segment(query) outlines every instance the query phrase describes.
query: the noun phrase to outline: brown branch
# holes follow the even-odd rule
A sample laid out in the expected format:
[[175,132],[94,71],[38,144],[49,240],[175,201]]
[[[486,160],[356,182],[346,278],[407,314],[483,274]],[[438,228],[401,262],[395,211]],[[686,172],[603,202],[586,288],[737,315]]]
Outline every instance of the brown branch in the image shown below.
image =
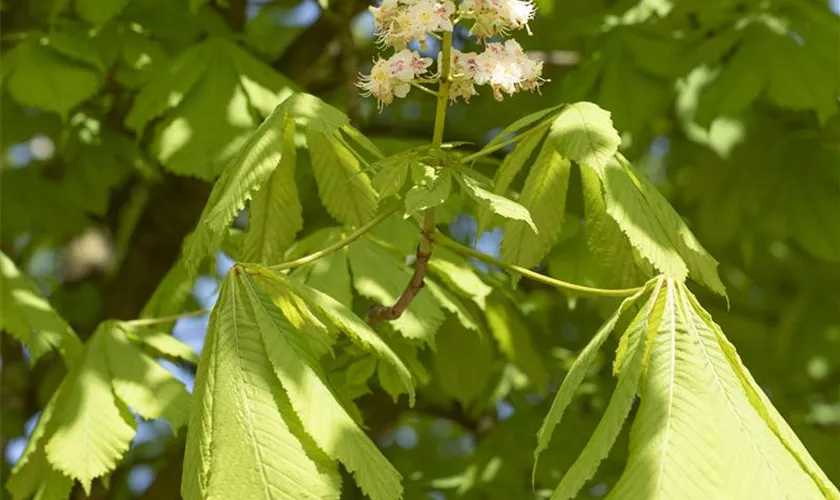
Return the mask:
[[424,278],[428,263],[431,256],[431,243],[426,240],[424,235],[424,240],[418,247],[416,253],[416,266],[413,274],[406,288],[392,306],[388,307],[377,305],[372,308],[367,317],[367,321],[371,326],[375,326],[383,321],[392,321],[398,319],[408,307],[424,286]]

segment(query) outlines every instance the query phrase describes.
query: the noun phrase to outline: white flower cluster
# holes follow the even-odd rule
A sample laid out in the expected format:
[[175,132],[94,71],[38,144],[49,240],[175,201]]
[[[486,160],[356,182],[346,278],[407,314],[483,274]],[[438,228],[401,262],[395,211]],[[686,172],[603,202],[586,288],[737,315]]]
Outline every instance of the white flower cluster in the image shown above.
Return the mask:
[[363,90],[362,95],[376,97],[380,108],[393,102],[394,96],[402,98],[406,96],[410,90],[412,82],[427,73],[429,67],[432,63],[432,59],[421,57],[417,52],[404,49],[387,59],[379,58],[374,65],[370,75],[363,75],[358,85]]
[[489,85],[493,90],[494,98],[499,101],[503,100],[503,92],[512,95],[519,90],[536,90],[544,80],[541,77],[543,63],[532,59],[527,56],[519,43],[511,39],[503,43],[488,43],[484,51],[479,54],[471,52],[465,53],[452,49],[452,70],[453,76],[449,98],[455,102],[459,97],[469,102],[470,97],[477,94],[474,85]]
[[370,7],[381,43],[401,49],[412,40],[425,40],[426,34],[443,31],[454,31],[452,16],[456,11],[455,4],[451,1],[421,0],[383,0],[379,7]]
[[[451,0],[383,0],[378,7],[371,7],[380,43],[392,47],[397,51],[393,56],[376,60],[371,73],[362,77],[358,85],[363,91],[363,95],[376,97],[380,108],[393,102],[394,97],[405,97],[413,85],[419,85],[440,78],[440,72],[433,74],[429,71],[432,61],[404,47],[413,40],[424,42],[428,33],[452,32],[455,24],[461,20],[470,20],[474,22],[469,33],[483,43],[489,37],[506,34],[510,31],[528,27],[528,22],[533,18],[535,10],[532,0],[462,0],[458,6]],[[452,102],[461,99],[467,101],[476,94],[475,85],[490,85],[496,100],[502,100],[504,93],[511,95],[520,90],[537,90],[544,81],[541,77],[543,63],[529,58],[515,40],[487,43],[482,53],[452,51],[449,98]],[[438,67],[442,64],[439,56]]]
[[469,33],[481,39],[498,35],[503,35],[512,30],[516,30],[525,27],[529,33],[528,22],[534,17],[535,7],[530,0],[463,0],[458,9],[462,18],[475,20]]

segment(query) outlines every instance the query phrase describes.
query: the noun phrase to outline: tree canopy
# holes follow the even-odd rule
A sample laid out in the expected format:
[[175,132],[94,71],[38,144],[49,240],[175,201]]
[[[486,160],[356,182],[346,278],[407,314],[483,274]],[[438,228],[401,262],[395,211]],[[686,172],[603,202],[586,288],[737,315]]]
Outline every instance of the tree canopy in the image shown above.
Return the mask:
[[[344,498],[612,498],[840,498],[840,114],[840,4],[818,0],[591,0],[524,1],[407,1],[315,0],[1,0],[0,15],[0,291],[2,358],[0,412],[3,487],[12,498]],[[399,17],[400,9],[427,3],[428,14]]]

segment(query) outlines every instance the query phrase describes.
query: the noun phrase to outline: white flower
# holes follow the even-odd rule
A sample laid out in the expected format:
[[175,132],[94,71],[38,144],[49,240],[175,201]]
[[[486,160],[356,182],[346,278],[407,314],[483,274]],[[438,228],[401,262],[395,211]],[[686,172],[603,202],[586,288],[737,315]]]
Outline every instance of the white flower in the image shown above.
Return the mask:
[[[477,66],[477,54],[472,52],[463,53],[456,49],[452,49],[450,75],[451,73],[451,83],[449,93],[449,99],[456,102],[458,98],[462,98],[467,103],[473,95],[477,95],[474,85]],[[438,66],[441,67],[442,58],[439,54],[438,62]]]
[[483,39],[497,35],[505,34],[510,30],[516,30],[525,27],[529,33],[528,23],[534,16],[536,10],[532,0],[464,0],[459,6],[459,11],[464,19],[473,19],[474,23],[470,31],[471,35]]
[[381,43],[399,48],[403,47],[412,40],[425,40],[427,33],[453,30],[452,16],[456,10],[455,4],[449,0],[442,1],[430,0],[383,0],[379,7],[370,7],[373,14],[375,27]]
[[504,43],[489,43],[483,52],[476,57],[475,83],[479,85],[489,84],[493,90],[495,99],[503,100],[502,92],[512,95],[518,90],[526,89],[531,90],[537,89],[545,80],[541,78],[543,63],[529,58],[518,43],[514,40],[509,40]]
[[410,91],[412,81],[425,74],[432,63],[432,59],[421,57],[417,52],[404,49],[387,59],[380,58],[375,62],[370,75],[363,75],[357,85],[363,90],[362,95],[377,97],[379,109],[392,103],[395,96],[401,98],[405,97]]

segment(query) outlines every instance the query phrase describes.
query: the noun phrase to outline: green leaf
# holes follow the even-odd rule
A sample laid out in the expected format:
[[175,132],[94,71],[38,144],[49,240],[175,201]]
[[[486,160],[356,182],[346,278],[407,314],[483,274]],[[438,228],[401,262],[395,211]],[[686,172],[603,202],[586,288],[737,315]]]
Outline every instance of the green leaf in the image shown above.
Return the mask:
[[[352,307],[353,298],[347,251],[341,250],[330,254],[299,269],[305,274],[305,281],[306,285],[328,295],[346,307]],[[296,276],[297,270],[291,275]]]
[[196,84],[201,78],[207,67],[212,56],[210,48],[207,44],[198,44],[174,58],[167,68],[149,82],[134,99],[133,105],[126,118],[126,125],[138,133],[142,131],[150,121],[160,116],[170,109],[177,107],[191,91]]
[[97,26],[101,26],[114,17],[120,14],[127,4],[129,0],[76,0],[75,5],[76,11],[81,18]]
[[349,126],[349,118],[342,112],[314,96],[304,93],[296,93],[286,104],[290,114],[294,116],[297,124],[307,130],[315,131],[328,136],[332,135]]
[[[211,180],[235,157],[259,121],[258,117],[266,116],[271,110],[290,95],[294,86],[291,82],[240,48],[230,39],[223,37],[210,37],[175,59],[167,70],[159,73],[141,91],[126,121],[127,125],[139,132],[154,118],[165,113],[162,119],[156,124],[152,150],[159,161],[172,172]],[[214,123],[212,127],[197,126],[204,123]]]
[[193,284],[186,267],[179,260],[167,273],[157,286],[153,294],[144,307],[140,315],[141,318],[155,318],[176,315],[182,312],[191,296]]
[[456,316],[463,327],[478,333],[483,333],[484,328],[479,318],[473,314],[473,312],[459,297],[427,276],[424,280],[424,284],[435,298],[440,306]]
[[4,253],[0,252],[0,272],[2,276],[0,283],[0,302],[2,302],[2,315],[0,315],[0,329],[7,331],[26,346],[34,363],[44,354],[54,349],[59,350],[70,363],[76,362],[82,351],[82,344],[72,329],[41,295],[36,285],[25,275],[19,271],[12,260]]
[[[261,330],[262,318],[244,285],[236,278],[237,269],[223,282],[218,303],[212,314],[194,390],[194,402],[188,430],[181,493],[186,500],[239,498],[266,498],[337,499],[340,492],[340,479],[335,462],[327,457],[306,434],[287,397],[280,387],[267,355],[265,334]],[[268,298],[264,307],[274,308]]]
[[404,186],[411,163],[416,162],[417,154],[415,150],[409,150],[378,161],[371,166],[378,169],[372,180],[372,184],[381,198],[384,198],[398,194]]
[[840,88],[834,76],[839,68],[835,58],[824,58],[810,38],[811,32],[798,33],[787,27],[778,28],[762,22],[753,22],[741,31],[741,39],[737,49],[718,76],[701,95],[697,118],[700,125],[708,125],[714,117],[722,115],[737,115],[756,99],[763,89],[771,101],[779,107],[795,110],[814,110],[822,123],[837,112],[838,108],[836,97]]
[[645,344],[652,328],[650,318],[655,317],[664,305],[664,295],[660,294],[661,282],[657,280],[657,286],[646,304],[622,336],[627,339],[627,362],[623,364],[619,374],[617,384],[601,420],[581,453],[570,468],[566,472],[561,481],[551,496],[552,500],[575,498],[580,489],[592,476],[600,463],[608,454],[629,414],[636,396],[640,378],[644,367]]
[[627,236],[635,249],[657,269],[667,276],[684,281],[688,275],[719,295],[726,297],[726,292],[717,272],[717,262],[700,244],[681,218],[667,201],[645,177],[636,171],[622,158],[617,158],[607,164],[600,173],[604,186],[607,211]]
[[103,83],[102,75],[97,64],[92,64],[91,52],[75,50],[77,46],[60,43],[66,39],[60,38],[57,46],[52,37],[36,38],[32,37],[16,45],[5,57],[3,76],[4,85],[13,98],[22,105],[55,112],[65,119],[71,110],[94,95]]
[[260,189],[254,194],[249,209],[249,227],[245,237],[242,261],[275,264],[283,262],[285,249],[294,241],[296,234],[303,228],[302,209],[295,182],[296,154],[294,141],[295,133],[294,120],[286,119],[282,136],[282,152],[277,167]]
[[504,233],[501,252],[503,260],[529,268],[538,265],[557,241],[564,217],[566,198],[571,165],[569,161],[554,149],[550,143],[546,142],[528,176],[519,199],[520,204],[528,210],[535,225],[539,232],[535,233],[527,223],[518,221],[508,221],[504,226]]
[[[612,332],[623,313],[632,307],[635,303],[646,291],[645,290],[623,300],[619,307],[606,321],[595,334],[592,339],[580,353],[566,375],[537,434],[538,445],[534,452],[534,460],[533,473],[535,476],[539,455],[548,448],[555,428],[571,402],[577,390],[589,372],[601,347]],[[654,300],[660,286],[658,284],[653,296],[650,300]],[[650,309],[652,304],[649,300],[646,307]],[[641,321],[638,316],[636,321]]]
[[472,198],[479,204],[482,209],[487,209],[503,218],[525,222],[536,233],[538,233],[538,229],[532,220],[528,209],[517,203],[509,199],[486,190],[480,187],[477,181],[465,175],[456,175],[456,178],[467,193]]
[[542,389],[547,386],[550,376],[533,340],[529,326],[512,305],[495,296],[491,296],[486,307],[485,316],[490,332],[497,343],[501,352],[520,370],[524,373],[536,388]]
[[440,169],[427,165],[420,165],[413,171],[414,185],[406,194],[405,199],[405,214],[408,216],[439,205],[443,204],[447,199],[451,190],[452,174],[450,170],[446,169]]
[[723,469],[720,465],[720,450],[729,445],[729,441],[719,441],[717,426],[708,377],[699,375],[704,373],[707,361],[699,350],[697,342],[689,334],[678,295],[679,290],[672,282],[666,281],[662,293],[664,301],[659,324],[651,324],[647,369],[639,389],[642,399],[631,430],[630,439],[630,453],[624,473],[610,493],[609,498],[634,498],[669,499],[676,498],[695,499],[724,498],[729,496],[722,488]]
[[305,285],[301,285],[273,272],[269,278],[289,287],[291,291],[299,296],[315,311],[324,317],[336,327],[347,334],[354,343],[366,351],[374,354],[380,359],[391,364],[396,371],[413,404],[414,396],[414,388],[409,370],[385,342],[362,320],[347,307],[329,296]]
[[745,45],[736,51],[712,83],[701,92],[695,117],[697,123],[703,126],[708,126],[717,116],[738,116],[745,109],[759,96],[766,82],[766,76],[757,63],[761,58],[760,52],[765,50],[758,46]]
[[327,455],[342,462],[352,474],[363,491],[374,500],[396,499],[402,496],[401,478],[399,474],[340,404],[316,368],[316,361],[295,336],[294,328],[270,302],[265,294],[246,273],[238,273],[233,290],[243,294],[245,302],[253,307],[256,329],[262,337],[263,344],[276,376],[280,381],[306,431]]
[[564,105],[558,105],[549,108],[543,109],[520,118],[516,120],[506,127],[487,144],[484,149],[494,146],[507,139],[510,135],[518,132],[556,113]]
[[199,358],[197,354],[187,345],[182,342],[172,335],[168,333],[150,328],[143,328],[133,327],[130,331],[126,333],[130,338],[152,349],[161,355],[176,359],[180,359],[192,364],[198,364]]
[[[518,142],[514,148],[504,159],[494,175],[493,184],[493,192],[498,195],[505,195],[514,179],[530,158],[533,152],[542,140],[545,134],[530,134]],[[478,225],[477,234],[481,235],[489,225],[492,214],[491,210],[487,208],[481,208],[478,213]]]
[[48,462],[44,449],[47,434],[53,430],[47,428],[54,417],[57,401],[57,395],[61,393],[61,388],[65,383],[63,383],[47,403],[41,412],[36,425],[29,436],[27,446],[13,468],[5,486],[15,500],[22,500],[32,498],[44,500],[64,500],[69,497],[73,484],[72,480],[58,471]]
[[287,114],[284,106],[279,106],[260,126],[240,152],[237,157],[215,184],[200,218],[197,229],[187,239],[185,243],[183,261],[189,275],[194,275],[204,257],[213,252],[220,246],[232,221],[244,207],[246,202],[268,179],[283,157],[283,133],[287,128]]
[[[840,493],[817,464],[747,370],[736,351],[723,332],[699,303],[694,295],[682,284],[673,284],[677,289],[680,311],[686,318],[687,332],[697,344],[705,363],[705,379],[714,400],[712,406],[716,411],[714,423],[720,429],[723,446],[717,450],[731,450],[716,457],[724,472],[726,493],[734,496],[742,491],[751,497],[760,498],[763,490],[767,490],[767,497],[783,495],[792,498],[840,498]],[[749,469],[758,480],[747,483],[737,480]]]
[[554,144],[558,151],[563,157],[581,164],[597,168],[604,168],[616,152],[621,141],[620,136],[613,126],[610,113],[589,102],[579,102],[565,106],[553,123],[547,140]]
[[344,224],[354,226],[361,226],[375,216],[377,203],[377,196],[366,174],[362,172],[359,161],[354,154],[333,135],[327,135],[314,129],[307,129],[307,139],[315,178],[318,185],[318,191],[323,204],[332,217]]
[[128,451],[130,443],[135,434],[135,422],[128,410],[115,399],[111,386],[111,376],[106,356],[106,348],[112,324],[102,323],[87,342],[82,361],[70,369],[61,388],[54,418],[55,429],[47,443],[45,449],[48,460],[58,471],[81,482],[85,492],[89,494],[92,481],[114,470],[122,456]]
[[[349,260],[355,288],[362,295],[370,298],[388,307],[395,302],[405,288],[413,272],[383,247],[364,236],[349,247]],[[435,334],[444,319],[443,313],[429,290],[421,289],[410,305],[399,318],[390,324],[406,338],[422,340],[434,346]]]
[[588,251],[592,261],[599,271],[601,285],[608,288],[622,288],[635,287],[653,277],[655,272],[652,266],[638,255],[617,223],[607,212],[601,179],[593,169],[580,167],[585,210],[585,222],[584,229]]
[[438,337],[433,363],[437,381],[442,391],[460,403],[465,408],[469,408],[478,402],[479,397],[484,393],[492,374],[493,350],[488,340],[475,331],[464,328],[457,322],[450,319],[441,326],[441,331]]
[[[145,419],[166,419],[175,430],[187,424],[189,416],[190,396],[183,384],[174,378],[174,376],[151,358],[142,353],[129,339],[128,335],[137,335],[129,324],[114,324],[105,340],[105,352],[112,380],[111,384],[116,396]],[[178,341],[173,337],[169,336],[174,341]]]
[[486,300],[493,290],[477,273],[472,263],[446,248],[438,246],[434,250],[428,264],[428,270],[440,277],[447,287],[464,297],[470,298],[482,311],[486,305]]

